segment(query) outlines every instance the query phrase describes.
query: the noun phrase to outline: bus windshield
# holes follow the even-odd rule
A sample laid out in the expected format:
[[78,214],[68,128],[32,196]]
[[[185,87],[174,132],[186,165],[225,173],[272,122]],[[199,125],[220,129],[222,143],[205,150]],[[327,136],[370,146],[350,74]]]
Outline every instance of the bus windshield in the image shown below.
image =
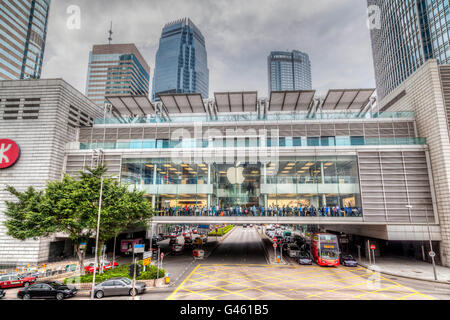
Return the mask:
[[324,259],[337,259],[338,257],[338,250],[336,245],[334,244],[321,244],[320,247],[320,256]]

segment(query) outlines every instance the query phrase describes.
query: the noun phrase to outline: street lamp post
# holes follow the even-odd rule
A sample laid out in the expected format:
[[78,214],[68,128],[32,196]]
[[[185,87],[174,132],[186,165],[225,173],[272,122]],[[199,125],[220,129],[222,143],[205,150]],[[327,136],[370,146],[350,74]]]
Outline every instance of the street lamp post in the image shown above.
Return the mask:
[[[435,261],[435,254],[433,248],[432,242],[431,235],[430,227],[428,217],[428,211],[426,207],[426,220],[428,232],[430,248],[430,254],[432,261],[434,277],[435,280],[439,280],[437,278],[437,276]],[[412,205],[408,205],[406,206],[408,209],[412,209],[413,207]]]
[[91,299],[94,299],[94,294],[95,280],[96,270],[98,266],[98,261],[97,263],[98,256],[97,252],[98,252],[99,233],[100,223],[100,219],[102,203],[103,183],[103,177],[102,175],[101,180],[100,192],[99,203],[98,217],[97,224],[96,238],[95,253],[95,260],[94,265],[93,276],[91,294]]

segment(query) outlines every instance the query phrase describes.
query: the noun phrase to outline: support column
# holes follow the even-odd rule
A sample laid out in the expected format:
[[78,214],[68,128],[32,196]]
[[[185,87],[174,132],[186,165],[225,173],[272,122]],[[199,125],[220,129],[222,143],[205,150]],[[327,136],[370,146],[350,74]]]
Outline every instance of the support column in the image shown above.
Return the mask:
[[[324,172],[324,168],[323,161],[321,163],[321,180],[322,184],[325,184]],[[326,196],[324,193],[322,196],[322,202],[324,207],[326,207],[327,203],[326,202]]]
[[[155,163],[154,166],[153,171],[154,169],[153,176],[153,183],[154,187],[156,185],[157,173],[157,166]],[[152,207],[153,209],[157,206],[155,206],[156,202],[156,196],[154,193],[152,196]]]
[[[211,183],[211,164],[208,164],[208,173],[207,184],[210,185]],[[211,194],[208,194],[207,201],[207,207],[209,208],[211,205]]]

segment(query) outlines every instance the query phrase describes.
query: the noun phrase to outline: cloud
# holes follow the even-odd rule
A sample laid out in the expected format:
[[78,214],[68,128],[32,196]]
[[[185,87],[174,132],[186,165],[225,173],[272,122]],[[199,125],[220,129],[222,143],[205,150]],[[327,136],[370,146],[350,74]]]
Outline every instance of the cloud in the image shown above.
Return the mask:
[[[210,77],[210,92],[223,91],[258,90],[260,96],[267,96],[268,85],[267,72],[267,57],[272,50],[298,49],[309,54],[312,63],[313,87],[322,93],[331,88],[375,87],[369,32],[366,26],[366,1],[348,0],[323,0],[319,1],[301,0],[157,0],[69,0],[52,1],[43,73],[44,78],[61,77],[84,93],[89,53],[93,44],[107,43],[109,24],[113,20],[114,28],[113,43],[135,43],[152,69],[153,74],[156,53],[162,28],[165,23],[183,17],[190,17],[203,33],[206,39]],[[81,9],[81,30],[70,30],[65,26],[69,16],[66,12],[68,5],[78,5]]]

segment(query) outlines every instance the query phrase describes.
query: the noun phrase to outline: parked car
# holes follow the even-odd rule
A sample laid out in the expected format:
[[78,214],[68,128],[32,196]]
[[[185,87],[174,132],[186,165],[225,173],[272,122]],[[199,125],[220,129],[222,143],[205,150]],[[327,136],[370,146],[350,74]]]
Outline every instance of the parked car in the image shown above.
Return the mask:
[[247,224],[243,224],[243,228],[247,228]]
[[5,295],[5,291],[2,289],[0,289],[0,299],[2,299]]
[[352,255],[343,255],[341,258],[341,263],[343,266],[352,267],[357,267],[358,265],[357,261],[353,257]]
[[[86,273],[93,273],[94,269],[94,263],[90,263],[89,265],[84,268]],[[105,262],[105,264],[103,266],[103,270],[105,271],[113,268],[113,262]],[[114,262],[114,267],[117,267],[119,264],[116,262]],[[98,271],[99,270],[97,266],[96,271]]]
[[174,244],[171,249],[172,254],[174,255],[183,254],[184,248],[183,250],[183,245],[178,244]]
[[4,275],[0,277],[0,288],[2,289],[20,287],[27,287],[35,283],[36,281],[36,277],[25,277],[18,275]]
[[250,224],[250,228],[253,228],[253,224]]
[[159,237],[163,240],[165,240],[167,237],[168,236],[163,233],[159,233]]
[[194,234],[198,234],[198,233],[197,229],[193,229],[192,232]]
[[24,300],[37,299],[54,299],[61,300],[75,296],[77,294],[77,290],[74,286],[66,285],[56,281],[48,281],[36,283],[22,290],[17,293],[17,297]]
[[[133,296],[132,280],[127,278],[123,277],[121,278],[112,278],[103,282],[99,284],[94,287],[94,296],[99,299],[100,299],[106,296],[113,296],[128,295]],[[135,282],[135,295],[144,293],[146,290],[146,284],[143,282]]]
[[309,253],[301,252],[298,258],[298,263],[301,265],[312,265],[312,261],[311,257]]
[[294,258],[300,256],[300,249],[297,245],[293,244],[289,244],[287,250],[287,251],[289,257]]

